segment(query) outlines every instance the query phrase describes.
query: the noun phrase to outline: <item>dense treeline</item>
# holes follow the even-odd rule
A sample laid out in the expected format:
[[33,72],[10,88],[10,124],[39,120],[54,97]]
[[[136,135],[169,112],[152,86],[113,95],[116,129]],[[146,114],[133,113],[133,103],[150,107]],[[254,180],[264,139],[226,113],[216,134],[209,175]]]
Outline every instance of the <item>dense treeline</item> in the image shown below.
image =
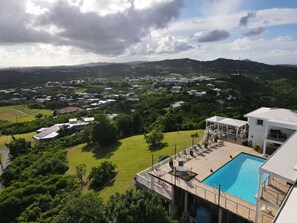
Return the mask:
[[[53,222],[51,218],[55,218],[56,212],[54,209],[56,202],[60,202],[71,193],[79,189],[77,186],[73,177],[65,176],[64,174],[68,169],[68,165],[66,159],[66,148],[82,142],[82,138],[80,134],[77,134],[73,136],[69,136],[59,139],[54,142],[47,144],[41,144],[35,147],[18,148],[23,152],[13,157],[14,158],[12,162],[4,171],[1,177],[1,184],[6,187],[0,194],[0,212],[1,222],[22,222],[37,221],[37,219],[44,215],[48,215],[45,222]],[[12,144],[22,145],[13,141]],[[23,141],[18,139],[17,139],[14,141]]]
[[[75,135],[67,136],[46,144],[42,144],[32,147],[21,139],[16,139],[9,145],[9,149],[18,146],[21,153],[15,153],[13,161],[5,170],[1,178],[1,182],[5,187],[0,194],[0,218],[2,223],[23,222],[64,223],[96,223],[100,222],[105,223],[111,222],[126,223],[140,222],[147,223],[153,221],[159,223],[172,223],[174,222],[168,215],[159,198],[155,195],[148,191],[129,191],[125,194],[116,194],[104,205],[100,198],[95,193],[82,194],[81,180],[78,181],[74,176],[68,176],[64,174],[68,169],[66,157],[66,148],[84,142],[85,137],[83,133],[76,133]],[[100,188],[102,186],[116,175],[116,166],[108,162],[103,162],[98,167],[94,167],[90,175],[92,187]],[[82,170],[81,179],[84,174]]]
[[6,135],[19,134],[26,133],[34,131],[43,127],[49,127],[55,124],[60,123],[67,123],[70,117],[71,118],[76,117],[78,118],[84,115],[86,115],[86,113],[78,113],[80,112],[72,114],[57,116],[55,117],[51,116],[38,119],[28,122],[22,122],[10,123],[6,123],[1,126],[1,134]]

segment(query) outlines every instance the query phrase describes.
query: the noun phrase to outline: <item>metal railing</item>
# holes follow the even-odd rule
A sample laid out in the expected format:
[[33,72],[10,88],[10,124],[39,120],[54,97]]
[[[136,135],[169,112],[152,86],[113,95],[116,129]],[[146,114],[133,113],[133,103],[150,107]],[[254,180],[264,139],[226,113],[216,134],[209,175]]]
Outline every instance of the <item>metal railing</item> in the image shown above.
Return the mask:
[[288,138],[289,137],[285,134],[281,134],[269,133],[266,138],[269,139],[276,141],[283,142],[285,142]]
[[143,176],[137,174],[136,177],[136,179],[137,183],[141,184],[141,185],[146,187],[154,191],[165,198],[169,200],[172,200],[173,190],[172,191],[172,186],[168,184],[165,186],[168,188],[164,188],[165,183],[162,185],[160,185],[155,182],[153,184],[153,188],[152,185],[151,180]]
[[[179,157],[185,157],[185,151],[187,155],[191,149],[192,151],[192,146],[184,150],[183,150],[176,154],[140,172],[136,176],[136,182],[154,191],[165,198],[171,200],[173,196],[173,189],[171,185],[175,185],[180,187],[195,195],[211,202],[218,205],[219,196],[218,198],[218,193],[215,188],[211,189],[206,189],[207,185],[203,185],[203,187],[197,184],[187,182],[179,178],[172,175],[169,179],[165,177],[169,173],[159,170],[160,167],[170,162],[171,159],[175,159]],[[221,198],[220,204],[223,208],[227,209],[247,219],[254,220],[255,214],[255,210],[245,206],[229,198],[227,198],[225,193],[221,193],[220,200]],[[158,178],[151,175],[151,172],[155,172],[153,171],[161,172],[161,175],[158,175]],[[205,136],[198,142],[201,143],[205,140]],[[153,186],[152,185],[151,179],[154,179]],[[161,184],[160,179],[163,179]],[[181,183],[185,185],[181,186]],[[189,188],[189,183],[191,185]],[[246,202],[242,200],[243,203]],[[185,187],[182,186],[186,185]]]
[[[213,188],[212,190],[211,188],[207,189],[205,184],[202,186],[194,183],[190,183],[172,175],[169,177],[165,177],[166,174],[162,174],[154,181],[158,181],[158,178],[168,182],[172,185],[175,185],[193,194],[214,204],[218,204],[219,197],[217,189]],[[254,220],[255,214],[255,210],[242,204],[227,197],[225,193],[221,193],[220,200],[220,206],[245,218],[252,220]],[[170,189],[166,189],[160,185],[154,182],[154,186],[157,186],[152,189],[151,186],[151,181],[149,177],[155,177],[148,174],[148,179],[141,175],[137,176],[137,181],[142,184],[148,188],[153,190],[162,196],[171,199],[173,194],[172,187],[170,185]],[[141,182],[146,178],[146,183]],[[163,171],[157,170],[161,173]],[[140,176],[142,178],[140,181]],[[242,200],[243,203],[246,202]]]

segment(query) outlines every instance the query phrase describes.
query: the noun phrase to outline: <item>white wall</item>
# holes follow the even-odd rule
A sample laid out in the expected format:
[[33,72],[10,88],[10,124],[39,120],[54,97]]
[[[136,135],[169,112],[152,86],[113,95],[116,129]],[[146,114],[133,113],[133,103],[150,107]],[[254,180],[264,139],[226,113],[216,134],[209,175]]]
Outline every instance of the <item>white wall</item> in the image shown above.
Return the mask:
[[258,144],[262,147],[264,142],[265,134],[265,126],[267,123],[264,119],[263,121],[263,125],[257,125],[257,118],[248,118],[249,130],[249,132],[248,141],[252,141],[252,145]]

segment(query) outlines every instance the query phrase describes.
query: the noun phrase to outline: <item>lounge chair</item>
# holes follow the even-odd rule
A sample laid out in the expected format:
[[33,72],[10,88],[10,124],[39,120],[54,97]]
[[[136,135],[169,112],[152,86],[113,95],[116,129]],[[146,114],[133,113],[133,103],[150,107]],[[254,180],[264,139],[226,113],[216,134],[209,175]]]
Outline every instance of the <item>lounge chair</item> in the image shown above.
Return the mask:
[[194,151],[192,150],[190,150],[190,156],[193,156],[191,157],[196,158],[195,154],[194,156]]

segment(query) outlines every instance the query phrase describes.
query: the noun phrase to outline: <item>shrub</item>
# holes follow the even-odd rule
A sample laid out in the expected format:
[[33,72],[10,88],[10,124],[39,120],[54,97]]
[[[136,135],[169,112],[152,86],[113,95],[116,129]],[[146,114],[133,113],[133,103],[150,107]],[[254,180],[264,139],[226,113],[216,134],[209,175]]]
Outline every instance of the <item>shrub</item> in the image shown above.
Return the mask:
[[260,149],[260,145],[258,144],[256,144],[252,147],[256,150],[254,151],[258,151]]
[[98,167],[93,167],[89,176],[90,183],[90,187],[95,189],[99,189],[102,188],[108,183],[112,180],[113,180],[117,173],[116,167],[117,166],[112,163],[107,161],[103,161]]
[[208,146],[208,142],[206,141],[204,141],[203,144],[206,149]]
[[161,144],[161,142],[164,138],[164,136],[162,132],[157,130],[152,130],[152,131],[144,136],[147,143],[152,147],[154,147],[160,144]]

